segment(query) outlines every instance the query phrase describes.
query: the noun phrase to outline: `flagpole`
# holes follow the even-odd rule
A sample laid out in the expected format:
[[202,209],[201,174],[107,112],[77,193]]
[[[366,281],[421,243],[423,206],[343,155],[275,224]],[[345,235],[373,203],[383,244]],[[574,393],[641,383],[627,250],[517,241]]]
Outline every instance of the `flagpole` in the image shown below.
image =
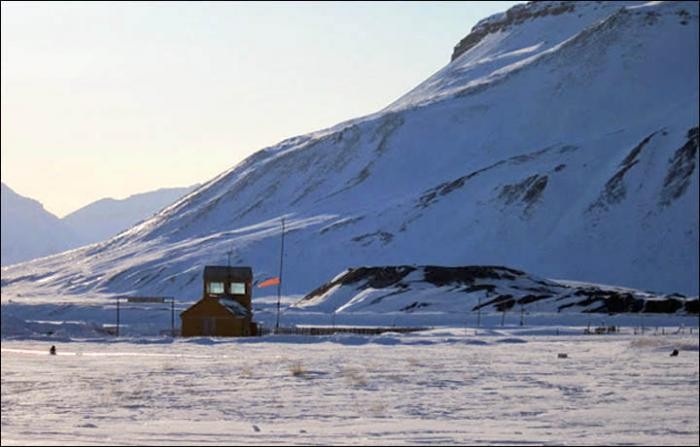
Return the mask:
[[279,327],[280,307],[281,293],[281,289],[283,269],[284,240],[285,226],[285,219],[286,218],[282,217],[282,230],[281,239],[280,262],[279,273],[278,292],[277,309],[277,313],[275,329],[275,333],[278,333]]

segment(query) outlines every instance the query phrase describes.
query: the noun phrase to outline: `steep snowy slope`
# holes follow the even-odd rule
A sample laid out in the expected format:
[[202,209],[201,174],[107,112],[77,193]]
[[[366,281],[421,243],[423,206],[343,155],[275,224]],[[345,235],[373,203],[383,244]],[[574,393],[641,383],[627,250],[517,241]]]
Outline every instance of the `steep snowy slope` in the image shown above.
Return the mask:
[[2,182],[1,203],[1,253],[2,265],[7,265],[64,251],[77,245],[77,237],[68,226],[55,216],[44,209],[43,205],[37,201],[20,195]]
[[94,202],[61,218],[78,236],[81,246],[109,238],[151,216],[176,200],[195,189],[198,185],[190,187],[180,188],[166,188],[133,195],[121,200],[107,198]]
[[306,293],[348,267],[363,265],[453,265],[502,264],[541,276],[621,285],[664,292],[698,294],[698,5],[692,2],[538,2],[480,22],[454,61],[383,111],[318,132],[292,138],[258,152],[152,218],[105,243],[3,272],[2,294],[163,293],[190,300],[199,294],[202,265],[224,263],[230,250],[232,262],[252,266],[258,278],[277,273],[281,216],[286,216],[284,293]]

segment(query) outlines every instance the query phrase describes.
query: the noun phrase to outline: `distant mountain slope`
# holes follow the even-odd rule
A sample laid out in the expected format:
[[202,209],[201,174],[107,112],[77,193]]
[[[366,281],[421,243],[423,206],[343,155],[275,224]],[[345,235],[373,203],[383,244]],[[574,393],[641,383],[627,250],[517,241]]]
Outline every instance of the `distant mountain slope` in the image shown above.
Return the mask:
[[107,239],[149,217],[182,196],[195,189],[198,185],[184,188],[166,188],[150,192],[133,195],[123,200],[103,199],[88,205],[60,219],[45,210],[40,202],[19,195],[3,183],[2,188],[2,265],[8,265],[54,254]]
[[198,185],[189,187],[175,188],[164,188],[154,191],[132,195],[124,199],[116,199],[108,198],[99,200],[77,210],[63,217],[62,221],[68,225],[78,236],[81,246],[107,239],[151,216],[176,200],[195,189]]
[[[382,111],[317,132],[292,138],[261,150],[146,221],[104,243],[3,272],[3,294],[24,292],[57,294],[132,293],[173,295],[189,301],[200,294],[202,266],[228,262],[252,266],[258,278],[278,273],[281,216],[287,217],[283,293],[307,293],[336,273],[355,265],[506,265],[543,277],[622,285],[644,290],[698,295],[698,99],[698,6],[697,2],[535,2],[483,20],[449,65]],[[44,278],[41,289],[34,284]]]
[[1,253],[2,265],[7,265],[60,252],[76,246],[77,237],[68,226],[54,215],[44,209],[41,203],[35,200],[19,195],[2,182],[1,205]]

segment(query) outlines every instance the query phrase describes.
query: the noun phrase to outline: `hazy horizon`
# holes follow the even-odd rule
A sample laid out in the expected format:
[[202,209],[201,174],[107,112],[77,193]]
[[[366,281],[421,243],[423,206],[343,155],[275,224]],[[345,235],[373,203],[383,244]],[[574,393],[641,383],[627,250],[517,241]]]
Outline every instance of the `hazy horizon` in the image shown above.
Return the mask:
[[91,202],[107,197],[118,198],[161,188],[181,187],[209,180],[256,151],[289,137],[310,132],[382,109],[448,63],[452,49],[477,21],[519,2],[340,3],[2,3],[2,181],[19,194],[38,200],[60,218]]

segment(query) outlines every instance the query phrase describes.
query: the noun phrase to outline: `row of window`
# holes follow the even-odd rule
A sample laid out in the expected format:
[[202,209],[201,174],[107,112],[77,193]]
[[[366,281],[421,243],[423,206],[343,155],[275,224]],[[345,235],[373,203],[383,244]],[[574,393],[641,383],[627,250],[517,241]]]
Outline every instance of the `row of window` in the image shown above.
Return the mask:
[[[225,282],[207,282],[207,293],[215,295],[216,294],[224,294]],[[246,291],[246,287],[245,283],[231,282],[229,285],[229,294],[234,295],[245,295]]]

